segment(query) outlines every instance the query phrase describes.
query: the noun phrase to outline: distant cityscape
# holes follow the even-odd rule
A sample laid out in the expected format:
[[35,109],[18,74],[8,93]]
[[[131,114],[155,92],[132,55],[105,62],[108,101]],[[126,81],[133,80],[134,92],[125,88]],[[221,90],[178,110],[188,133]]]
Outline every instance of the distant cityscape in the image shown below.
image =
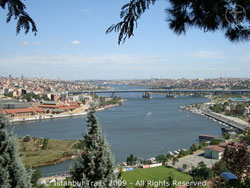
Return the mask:
[[91,103],[98,103],[98,108],[107,107],[121,104],[123,100],[116,97],[105,97],[99,96],[94,93],[83,93],[72,96],[71,92],[76,91],[112,90],[112,85],[125,85],[142,86],[155,89],[157,88],[162,89],[175,90],[190,89],[223,90],[231,90],[250,89],[250,79],[242,78],[228,78],[206,79],[199,78],[197,79],[160,79],[110,80],[76,80],[72,81],[62,80],[55,80],[43,78],[12,77],[10,74],[9,77],[0,77],[0,113],[3,113],[10,117],[12,121],[21,121],[45,119],[50,118],[65,117],[77,115],[84,115],[88,110]]

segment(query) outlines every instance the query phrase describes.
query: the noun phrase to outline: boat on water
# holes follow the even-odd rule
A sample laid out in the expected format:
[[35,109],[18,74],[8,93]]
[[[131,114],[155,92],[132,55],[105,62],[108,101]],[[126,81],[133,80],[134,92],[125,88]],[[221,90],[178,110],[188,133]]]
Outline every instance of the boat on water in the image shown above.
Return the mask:
[[147,115],[147,116],[152,115],[152,112],[148,112]]
[[168,152],[170,155],[174,155],[174,153],[170,151]]
[[172,152],[177,155],[180,153],[177,151]]

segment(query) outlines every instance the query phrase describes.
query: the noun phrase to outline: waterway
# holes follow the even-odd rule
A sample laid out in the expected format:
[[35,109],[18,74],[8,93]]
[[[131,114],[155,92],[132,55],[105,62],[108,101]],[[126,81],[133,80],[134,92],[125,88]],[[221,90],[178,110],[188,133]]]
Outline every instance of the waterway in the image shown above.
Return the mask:
[[[206,134],[220,136],[221,132],[219,124],[199,115],[180,110],[180,106],[207,101],[209,99],[194,97],[187,97],[167,98],[163,95],[159,94],[154,94],[152,99],[143,99],[141,93],[127,93],[117,95],[128,100],[123,105],[97,112],[97,116],[102,126],[103,131],[107,138],[115,157],[116,163],[122,163],[132,153],[139,158],[149,158],[161,154],[165,154],[169,151],[185,148],[189,148],[192,143],[197,142],[198,134]],[[18,136],[32,135],[31,136],[66,140],[69,139],[81,139],[86,129],[86,117],[75,117],[73,118],[54,119],[39,121],[15,123],[12,127]],[[39,168],[44,175],[51,173],[66,171],[73,165],[73,161],[69,160],[60,164]],[[139,87],[125,86],[115,86],[116,89],[135,89]]]

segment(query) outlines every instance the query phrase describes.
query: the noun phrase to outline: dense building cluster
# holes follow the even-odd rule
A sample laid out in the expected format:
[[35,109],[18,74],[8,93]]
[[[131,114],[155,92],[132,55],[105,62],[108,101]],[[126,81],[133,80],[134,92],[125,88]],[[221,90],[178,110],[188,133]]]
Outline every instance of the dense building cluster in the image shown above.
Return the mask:
[[32,100],[40,99],[56,101],[65,99],[66,95],[67,95],[68,91],[91,90],[96,90],[105,89],[105,86],[98,85],[90,81],[73,81],[57,80],[53,80],[41,78],[24,78],[23,76],[20,78],[14,78],[11,76],[7,77],[0,77],[0,96],[10,97],[18,99],[23,99],[21,100],[29,102]]
[[205,79],[201,78],[195,79],[183,79],[185,78],[179,79],[152,79],[154,78],[146,80],[147,79],[139,80],[127,80],[113,81],[110,83],[123,84],[127,84],[131,85],[144,86],[152,88],[176,89],[223,89],[227,90],[232,89],[250,89],[250,79],[244,78],[225,78]]

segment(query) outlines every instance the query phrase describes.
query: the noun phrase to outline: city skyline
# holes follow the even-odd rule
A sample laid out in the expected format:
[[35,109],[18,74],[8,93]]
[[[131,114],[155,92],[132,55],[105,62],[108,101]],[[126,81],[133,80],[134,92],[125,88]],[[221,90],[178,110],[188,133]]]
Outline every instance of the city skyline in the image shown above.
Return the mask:
[[26,2],[27,7],[27,11],[37,24],[38,30],[37,37],[32,33],[15,35],[15,26],[16,22],[12,20],[8,25],[5,21],[6,15],[6,11],[0,12],[1,36],[2,45],[0,47],[0,76],[6,76],[10,75],[21,77],[21,75],[28,77],[42,77],[54,79],[78,80],[83,79],[101,79],[105,80],[116,79],[140,79],[161,78],[203,78],[236,77],[249,78],[250,58],[249,52],[250,44],[246,42],[232,43],[225,38],[223,34],[219,32],[211,33],[205,33],[197,29],[191,29],[187,31],[186,35],[177,36],[168,28],[168,24],[165,20],[166,14],[164,10],[167,6],[166,2],[157,2],[140,20],[134,36],[122,45],[117,45],[118,33],[106,35],[105,32],[110,25],[119,21],[120,8],[127,1],[117,1],[113,0],[108,4],[99,0],[93,2],[89,0],[84,2],[78,0],[73,4],[64,0],[59,3],[57,1],[47,1]]

